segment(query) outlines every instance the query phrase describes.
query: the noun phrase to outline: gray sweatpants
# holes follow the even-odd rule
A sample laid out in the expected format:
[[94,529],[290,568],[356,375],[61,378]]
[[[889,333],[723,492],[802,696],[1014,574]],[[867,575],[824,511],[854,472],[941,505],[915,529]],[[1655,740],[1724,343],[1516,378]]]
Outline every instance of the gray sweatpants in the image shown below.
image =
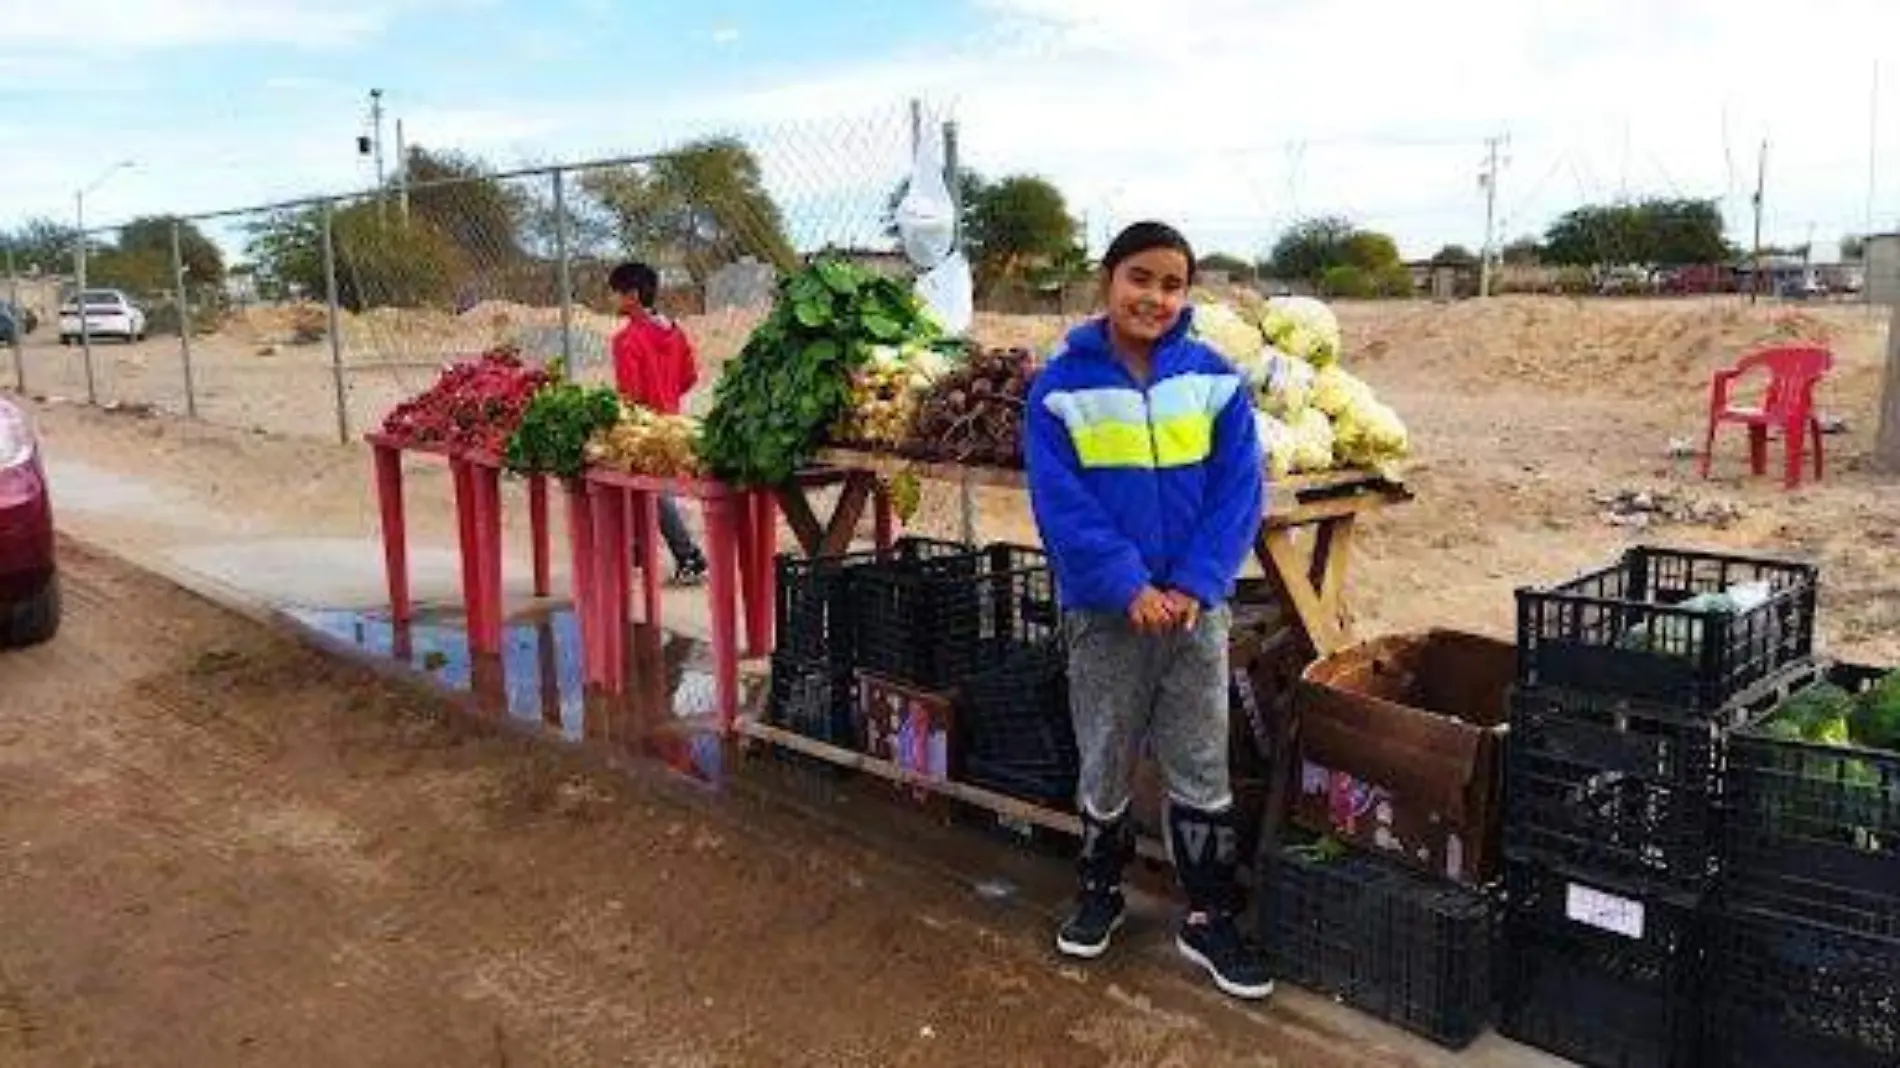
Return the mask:
[[1230,610],[1225,606],[1202,613],[1195,628],[1148,635],[1137,633],[1123,614],[1068,612],[1070,702],[1080,756],[1078,803],[1094,818],[1107,821],[1121,817],[1129,803],[1139,744],[1146,739],[1158,758],[1171,802],[1207,812],[1220,812],[1232,805],[1228,747]]

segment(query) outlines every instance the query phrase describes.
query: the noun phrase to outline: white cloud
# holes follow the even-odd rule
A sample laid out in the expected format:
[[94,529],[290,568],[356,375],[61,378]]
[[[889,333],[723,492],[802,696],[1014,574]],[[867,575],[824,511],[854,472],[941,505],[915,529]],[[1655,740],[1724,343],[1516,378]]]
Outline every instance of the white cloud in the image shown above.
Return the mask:
[[728,24],[715,27],[711,34],[711,40],[717,45],[726,46],[737,42],[741,36],[741,32],[738,27]]
[[[1399,0],[1172,0],[1159,15],[1150,0],[970,0],[987,19],[975,37],[846,63],[788,65],[714,92],[690,85],[633,113],[617,101],[587,99],[523,105],[506,78],[487,96],[459,91],[454,108],[401,105],[412,142],[484,152],[500,162],[629,154],[712,129],[759,131],[780,184],[807,195],[886,182],[908,133],[900,103],[915,94],[951,110],[961,123],[964,159],[985,173],[1036,172],[1058,181],[1099,242],[1104,228],[1145,215],[1179,220],[1199,243],[1251,253],[1298,215],[1339,212],[1395,233],[1409,255],[1482,239],[1483,203],[1476,181],[1486,135],[1512,136],[1498,201],[1505,236],[1537,229],[1581,199],[1656,193],[1722,197],[1734,235],[1744,234],[1758,141],[1772,138],[1765,231],[1771,240],[1829,239],[1862,224],[1868,157],[1867,83],[1875,51],[1900,37],[1900,7],[1889,0],[1811,0],[1796,10],[1762,0],[1570,0],[1562,5],[1505,0],[1453,0],[1434,6]],[[171,164],[170,196],[189,194],[191,208],[347,187],[368,177],[349,149],[359,118],[340,90],[262,130],[137,131],[131,138]],[[235,21],[191,14],[171,35],[255,32],[286,43],[306,30],[318,41],[378,32],[391,16],[368,0],[96,0],[94,10],[251,12]],[[100,154],[83,139],[55,140],[22,175],[10,159],[9,188],[53,198]],[[1900,136],[1882,141],[1880,225],[1900,223]],[[1900,63],[1882,77],[1886,127],[1900,120]],[[49,53],[0,43],[0,70],[13,56]],[[0,23],[16,23],[20,0],[0,0]],[[260,10],[281,17],[277,26],[258,28]]]

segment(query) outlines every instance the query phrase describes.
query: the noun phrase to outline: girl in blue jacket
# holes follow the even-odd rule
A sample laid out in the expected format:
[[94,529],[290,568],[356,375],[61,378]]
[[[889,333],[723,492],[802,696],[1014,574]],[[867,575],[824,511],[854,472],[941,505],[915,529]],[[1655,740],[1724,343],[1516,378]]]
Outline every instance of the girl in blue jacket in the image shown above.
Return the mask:
[[1234,922],[1238,862],[1228,763],[1228,600],[1257,532],[1264,506],[1263,459],[1246,382],[1223,358],[1189,335],[1195,259],[1186,238],[1164,224],[1144,221],[1120,233],[1103,257],[1105,314],[1075,329],[1035,381],[1025,413],[1025,459],[1034,514],[1055,572],[1068,628],[1071,707],[1081,758],[1078,805],[1084,826],[1077,907],[1057,934],[1060,951],[1081,958],[1100,957],[1123,918],[1122,870],[1134,852],[1128,812],[1137,747],[1144,738],[1152,744],[1168,786],[1168,844],[1190,908],[1176,938],[1180,952],[1209,973],[1219,988],[1236,997],[1266,998],[1273,985],[1260,953],[1244,941]]

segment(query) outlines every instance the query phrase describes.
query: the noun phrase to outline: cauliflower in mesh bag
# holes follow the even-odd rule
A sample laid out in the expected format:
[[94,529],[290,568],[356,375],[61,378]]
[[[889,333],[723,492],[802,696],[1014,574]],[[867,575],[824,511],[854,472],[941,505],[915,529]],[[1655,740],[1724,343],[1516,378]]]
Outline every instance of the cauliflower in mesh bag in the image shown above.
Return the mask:
[[1342,343],[1341,331],[1335,314],[1324,302],[1308,297],[1277,297],[1268,301],[1262,314],[1260,326],[1268,342],[1281,351],[1319,367],[1329,366],[1337,362],[1341,353]]
[[1290,419],[1307,407],[1316,372],[1311,365],[1269,347],[1259,373],[1252,380],[1256,397],[1256,407],[1280,419]]
[[1326,471],[1334,467],[1334,430],[1330,421],[1318,408],[1306,407],[1289,423],[1294,437],[1290,459],[1290,468],[1293,472],[1306,473]]
[[1194,337],[1211,347],[1250,379],[1256,374],[1264,358],[1265,340],[1261,331],[1232,308],[1215,300],[1194,305],[1190,331]]

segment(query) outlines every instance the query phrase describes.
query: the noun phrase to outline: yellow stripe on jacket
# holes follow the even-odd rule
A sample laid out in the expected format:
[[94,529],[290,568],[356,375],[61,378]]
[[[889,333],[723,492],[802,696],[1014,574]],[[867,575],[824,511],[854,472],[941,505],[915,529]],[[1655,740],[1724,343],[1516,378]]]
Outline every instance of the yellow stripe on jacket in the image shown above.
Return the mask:
[[1240,387],[1238,376],[1192,373],[1174,376],[1154,384],[1145,398],[1140,391],[1122,387],[1103,387],[1053,393],[1044,399],[1049,410],[1063,421],[1083,468],[1174,468],[1204,463],[1211,454],[1214,420]]

